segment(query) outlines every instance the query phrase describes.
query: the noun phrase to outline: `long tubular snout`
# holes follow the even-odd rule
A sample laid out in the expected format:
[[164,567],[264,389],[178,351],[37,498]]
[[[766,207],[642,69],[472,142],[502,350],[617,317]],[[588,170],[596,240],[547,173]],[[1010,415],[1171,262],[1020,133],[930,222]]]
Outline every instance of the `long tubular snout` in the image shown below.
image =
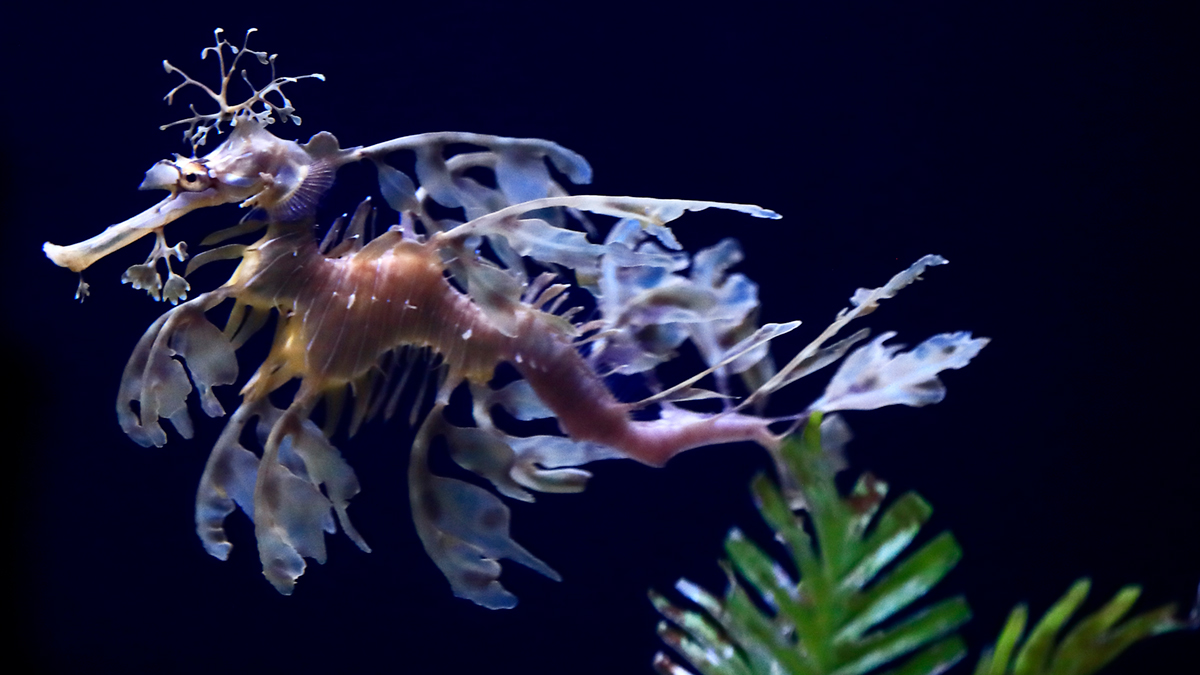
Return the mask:
[[101,258],[132,243],[191,211],[200,208],[217,205],[230,201],[229,195],[222,195],[218,189],[209,189],[202,192],[180,193],[166,198],[154,206],[127,220],[109,227],[99,234],[84,241],[68,246],[60,246],[46,241],[43,245],[43,250],[49,259],[56,264],[76,272],[82,271]]

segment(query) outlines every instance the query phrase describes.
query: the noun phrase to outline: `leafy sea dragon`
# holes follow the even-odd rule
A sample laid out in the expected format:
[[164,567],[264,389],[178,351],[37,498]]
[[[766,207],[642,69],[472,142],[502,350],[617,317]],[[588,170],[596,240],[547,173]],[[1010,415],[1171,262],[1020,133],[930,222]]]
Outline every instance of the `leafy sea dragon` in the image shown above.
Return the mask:
[[[780,419],[760,416],[767,395],[845,356],[867,331],[830,343],[841,329],[945,259],[927,255],[879,289],[860,289],[830,327],[782,368],[774,368],[766,343],[800,323],[756,325],[757,285],[728,269],[743,258],[733,238],[688,256],[668,226],[686,212],[714,208],[767,219],[779,216],[759,206],[702,201],[566,194],[560,176],[578,185],[590,182],[591,167],[580,155],[549,141],[453,132],[419,134],[348,149],[326,131],[301,144],[272,134],[270,123],[301,120],[281,88],[304,78],[275,76],[275,56],[228,43],[217,29],[215,46],[201,51],[220,65],[220,87],[211,89],[164,61],[165,70],[184,79],[165,96],[169,104],[182,88],[199,89],[217,108],[162,127],[182,125],[193,156],[159,161],[148,170],[140,188],[168,191],[163,201],[85,241],[69,246],[43,245],[53,263],[77,271],[151,233],[156,240],[147,262],[130,267],[121,280],[173,304],[141,337],[125,369],[116,404],[121,427],[143,446],[165,444],[163,417],[186,439],[193,433],[186,401],[194,385],[206,415],[225,414],[212,388],[238,380],[236,350],[275,316],[275,337],[268,356],[241,389],[241,400],[211,451],[196,498],[196,529],[209,554],[225,560],[231,549],[223,522],[236,506],[252,519],[265,576],[280,593],[289,594],[309,558],[325,562],[324,532],[335,533],[335,519],[362,551],[370,550],[347,516],[348,502],[360,489],[355,474],[328,439],[341,423],[348,388],[353,397],[349,434],[371,417],[391,417],[417,363],[428,363],[409,421],[416,425],[432,377],[432,407],[417,429],[408,471],[411,508],[419,538],[457,595],[490,608],[513,607],[517,599],[498,582],[503,557],[557,580],[556,572],[508,536],[510,511],[489,489],[432,473],[428,460],[434,438],[443,437],[454,462],[486,479],[501,496],[532,502],[532,492],[581,492],[590,474],[579,466],[606,458],[630,458],[657,467],[690,447],[749,440],[775,452],[782,436],[769,427],[798,423],[808,412],[936,403],[945,395],[937,372],[965,365],[988,341],[962,333],[936,335],[908,353],[883,344],[890,332],[848,354],[822,397],[801,413]],[[189,284],[169,263],[187,259],[185,244],[167,245],[163,227],[193,210],[233,203],[248,211],[240,223],[203,241],[212,245],[265,229],[257,241],[213,247],[192,258],[184,275],[213,260],[241,260],[227,283],[188,300]],[[372,238],[379,211],[369,197],[316,240],[316,207],[344,164],[372,161],[383,199],[399,218]],[[671,387],[660,384],[654,372],[689,339],[707,363],[704,371]],[[240,103],[229,104],[234,73],[247,53],[271,68],[271,80]],[[553,417],[562,435],[513,435],[492,418],[498,406],[520,422]],[[637,402],[620,401],[607,387],[606,375],[641,374],[654,394]],[[451,425],[442,413],[459,386],[470,391],[474,426]],[[300,385],[286,409],[276,408],[268,396],[296,378]],[[385,160],[399,150],[416,153],[414,176],[398,170]],[[232,299],[232,312],[222,331],[205,313]],[[521,379],[493,387],[500,363],[512,364]],[[617,218],[602,241],[586,214]],[[243,431],[253,421],[262,448],[256,453],[242,445]],[[715,398],[720,410],[699,413],[681,402]],[[196,154],[213,130],[227,139],[202,158]],[[739,375],[749,393],[738,400],[731,396],[730,375]],[[309,418],[324,401],[323,429]],[[715,391],[695,386],[711,375]]]

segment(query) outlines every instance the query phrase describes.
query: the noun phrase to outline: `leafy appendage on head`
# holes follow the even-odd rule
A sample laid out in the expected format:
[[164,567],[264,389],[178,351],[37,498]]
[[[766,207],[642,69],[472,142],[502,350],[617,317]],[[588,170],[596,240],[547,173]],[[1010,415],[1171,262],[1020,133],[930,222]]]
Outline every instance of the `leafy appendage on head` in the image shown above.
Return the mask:
[[[241,118],[251,119],[262,124],[272,124],[276,114],[282,122],[291,121],[298,125],[302,122],[289,99],[282,93],[281,85],[308,78],[324,80],[323,74],[316,73],[295,77],[277,77],[275,73],[275,54],[246,49],[248,38],[256,29],[249,29],[240,48],[221,37],[223,30],[219,28],[214,31],[216,46],[203,49],[200,57],[205,60],[210,52],[217,56],[221,77],[220,85],[217,91],[194,79],[164,59],[163,66],[167,73],[178,73],[185,79],[164,97],[168,104],[173,104],[174,95],[189,84],[199,87],[220,107],[217,113],[198,113],[193,105],[189,107],[194,115],[162,126],[161,130],[183,124],[187,125],[183,135],[185,140],[191,144],[194,151],[205,144],[208,132],[214,129],[221,134],[220,123],[226,123],[234,127]],[[256,57],[260,63],[271,67],[271,81],[260,89],[251,83],[244,70],[240,71],[242,78],[253,92],[245,101],[232,105],[228,102],[228,90],[241,56],[248,53]],[[233,55],[232,61],[226,66],[223,51],[226,47]],[[273,102],[267,98],[270,93],[276,93],[282,103]]]
[[[191,288],[183,276],[178,275],[171,267],[170,258],[174,257],[181,262],[188,258],[186,243],[181,242],[172,247],[167,246],[162,229],[155,232],[156,240],[154,247],[144,263],[129,267],[123,274],[121,279],[122,283],[130,284],[134,289],[144,290],[156,300],[166,301],[174,305],[187,298],[187,292]],[[156,267],[159,260],[165,261],[168,277],[164,284]]]

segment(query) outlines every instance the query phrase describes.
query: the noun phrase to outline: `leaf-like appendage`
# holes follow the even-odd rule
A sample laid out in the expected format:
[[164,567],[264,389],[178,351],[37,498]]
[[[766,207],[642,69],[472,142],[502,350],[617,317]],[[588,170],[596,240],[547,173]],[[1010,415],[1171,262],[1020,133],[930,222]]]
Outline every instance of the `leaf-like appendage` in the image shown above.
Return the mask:
[[517,598],[500,584],[501,559],[512,560],[556,581],[561,579],[559,574],[511,538],[509,530],[511,512],[501,500],[481,487],[459,480],[435,475],[428,468],[429,446],[433,437],[443,435],[450,445],[452,458],[462,466],[488,479],[507,496],[532,502],[532,497],[508,472],[517,460],[517,453],[505,441],[506,436],[492,428],[461,428],[445,423],[442,417],[442,404],[437,404],[423,423],[414,442],[409,471],[410,503],[417,532],[429,556],[447,578],[455,595],[491,609],[516,607]]
[[207,552],[220,560],[226,560],[232,547],[227,537],[223,522],[239,506],[250,519],[254,519],[253,500],[259,464],[258,457],[239,443],[239,437],[247,422],[253,415],[252,408],[242,405],[234,412],[210,454],[197,492],[195,516],[198,534]]
[[[772,482],[762,475],[751,485],[760,511],[789,553],[800,580],[793,580],[786,564],[774,559],[735,528],[725,541],[731,565],[729,588],[720,600],[683,579],[676,588],[699,608],[681,610],[656,593],[651,596],[656,607],[670,622],[659,627],[661,637],[703,675],[860,675],[891,664],[890,675],[931,675],[942,672],[966,655],[965,645],[954,631],[969,619],[970,611],[962,597],[948,599],[905,616],[901,614],[945,576],[961,558],[961,550],[949,532],[939,535],[902,560],[901,556],[930,515],[931,509],[917,494],[905,494],[876,516],[888,491],[885,483],[866,474],[847,497],[838,494],[833,479],[841,464],[822,444],[820,414],[812,415],[802,437],[789,439],[782,452],[787,469],[803,491],[815,540]],[[687,671],[660,653],[653,664],[664,675],[685,675]],[[895,560],[889,572],[880,572]]]
[[1084,578],[1077,581],[1068,591],[1042,618],[1022,643],[1029,608],[1022,604],[1013,609],[995,645],[983,652],[974,675],[1089,675],[1096,672],[1136,642],[1151,636],[1192,627],[1190,623],[1175,616],[1176,605],[1168,604],[1135,616],[1118,624],[1140,596],[1141,588],[1134,585],[1124,587],[1103,607],[1081,619],[1061,640],[1057,640],[1058,634],[1086,598],[1090,589],[1090,579]]
[[828,386],[825,394],[810,407],[825,412],[840,410],[867,410],[898,404],[918,407],[939,402],[945,397],[945,389],[937,376],[942,370],[963,368],[990,341],[986,338],[972,338],[969,332],[935,335],[911,351],[897,354],[900,346],[882,344],[896,334],[888,331],[848,356]]
[[223,298],[218,294],[207,293],[164,314],[150,327],[139,341],[126,366],[118,394],[117,415],[122,428],[129,437],[143,446],[163,446],[168,439],[158,420],[168,419],[184,439],[192,436],[192,427],[185,403],[194,382],[200,395],[202,409],[213,418],[225,413],[212,391],[213,386],[233,383],[237,376],[237,364],[233,345],[203,314]]

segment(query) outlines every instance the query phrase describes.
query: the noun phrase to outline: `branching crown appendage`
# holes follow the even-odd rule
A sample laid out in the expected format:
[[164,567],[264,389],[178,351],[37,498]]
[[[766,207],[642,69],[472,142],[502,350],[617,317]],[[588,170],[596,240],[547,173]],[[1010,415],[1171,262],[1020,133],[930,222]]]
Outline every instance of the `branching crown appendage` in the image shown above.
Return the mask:
[[[201,50],[201,60],[207,59],[210,53],[217,57],[220,75],[220,85],[217,91],[187,75],[184,71],[164,59],[163,66],[167,73],[178,73],[184,79],[163,98],[172,105],[175,94],[189,85],[200,88],[220,109],[215,113],[199,113],[194,104],[189,106],[194,116],[160,126],[160,130],[187,124],[182,138],[193,147],[193,153],[206,142],[209,131],[216,130],[219,135],[222,122],[235,127],[240,118],[247,118],[263,124],[272,124],[277,116],[280,122],[300,124],[301,120],[291,102],[282,91],[282,85],[309,78],[324,81],[324,75],[317,73],[295,77],[277,77],[275,69],[276,54],[248,49],[249,36],[258,30],[254,28],[247,30],[241,48],[222,38],[223,29],[217,28],[214,32],[217,45]],[[237,71],[238,61],[246,54],[252,55],[262,64],[271,67],[271,82],[260,88],[254,87],[245,70]],[[228,101],[229,87],[236,71],[253,93],[245,101],[231,106]],[[226,67],[224,49],[229,50],[233,58]],[[273,93],[282,101],[278,105],[267,97]]]

